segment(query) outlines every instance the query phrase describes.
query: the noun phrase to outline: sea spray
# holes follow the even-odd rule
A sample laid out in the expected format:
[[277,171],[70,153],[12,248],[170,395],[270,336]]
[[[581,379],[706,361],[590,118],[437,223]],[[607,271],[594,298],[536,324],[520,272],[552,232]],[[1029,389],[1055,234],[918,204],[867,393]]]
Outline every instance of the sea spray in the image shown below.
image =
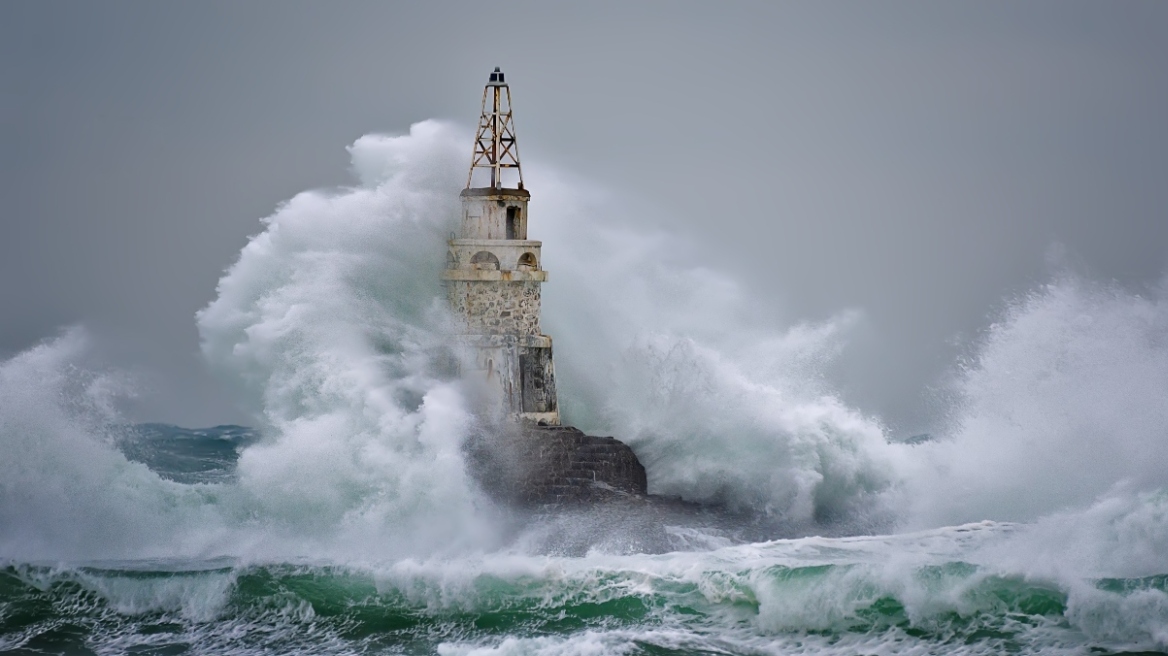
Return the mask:
[[[426,121],[402,137],[365,137],[351,147],[357,187],[300,194],[278,208],[220,281],[217,298],[197,317],[205,355],[256,421],[262,439],[245,447],[233,476],[194,487],[176,486],[121,456],[104,426],[116,423],[97,409],[78,414],[67,406],[92,402],[93,393],[52,387],[84,352],[83,340],[68,340],[30,352],[8,364],[8,373],[33,378],[41,394],[11,395],[9,423],[4,439],[73,464],[40,468],[35,457],[13,459],[12,493],[4,501],[18,537],[40,546],[28,550],[48,557],[75,542],[77,555],[98,558],[146,553],[146,544],[176,555],[228,553],[266,558],[321,556],[374,559],[439,548],[479,550],[495,544],[493,508],[467,476],[460,448],[470,420],[463,388],[437,373],[429,356],[447,331],[438,282],[443,241],[455,216],[465,134],[448,125]],[[754,323],[736,283],[723,275],[660,254],[685,255],[672,238],[622,227],[627,218],[614,211],[598,212],[605,219],[578,221],[590,206],[570,186],[552,179],[537,200],[532,230],[558,245],[562,303],[596,310],[575,315],[558,349],[567,362],[568,402],[583,421],[633,441],[648,459],[655,491],[798,519],[835,518],[864,509],[889,479],[866,448],[880,448],[879,427],[833,398],[814,371],[817,362],[834,354],[847,319],[773,334]],[[134,492],[117,503],[81,483],[106,474]],[[38,490],[63,497],[25,522],[20,498]],[[608,285],[596,271],[632,273],[633,286]],[[60,534],[41,532],[59,524]]]
[[252,239],[219,283],[217,299],[197,315],[204,353],[213,366],[241,388],[267,439],[245,450],[238,465],[239,492],[247,497],[248,510],[287,528],[286,540],[323,540],[355,556],[387,555],[395,549],[480,548],[491,539],[482,524],[484,498],[477,494],[464,466],[461,448],[470,418],[457,382],[442,379],[431,358],[450,332],[440,299],[443,241],[457,217],[457,161],[463,160],[452,127],[433,122],[416,124],[406,137],[363,137],[350,148],[360,186],[328,193],[308,192],[298,195],[265,220],[266,230]]
[[[742,543],[737,534],[695,523],[664,527],[669,553],[637,553],[646,542],[620,539],[647,516],[630,513],[567,556],[540,533],[557,527],[501,515],[468,478],[460,449],[471,422],[465,390],[434,367],[429,354],[445,329],[437,275],[463,172],[466,135],[450,125],[426,121],[401,137],[364,137],[351,148],[357,187],[301,194],[276,210],[219,283],[218,297],[198,317],[204,353],[256,419],[259,438],[243,442],[236,470],[185,485],[131,460],[112,407],[121,379],[83,370],[87,341],[75,331],[0,364],[0,650],[117,653],[776,653],[1068,653],[1168,650],[1168,504],[1159,463],[1164,462],[1166,342],[1163,293],[1139,295],[1065,275],[1009,305],[956,378],[952,420],[923,445],[888,444],[880,421],[842,403],[820,373],[846,339],[852,312],[818,323],[781,322],[760,312],[734,280],[707,267],[683,238],[634,229],[622,202],[584,197],[573,182],[533,170],[532,234],[543,241],[551,279],[545,299],[570,421],[631,440],[645,459],[654,490],[721,504],[747,517],[788,516],[804,537]],[[901,533],[841,537],[897,524]]]
[[[245,452],[239,467],[241,488],[253,491],[265,514],[283,515],[295,526],[318,520],[323,531],[372,496],[402,505],[392,521],[427,515],[426,508],[464,509],[454,524],[467,524],[481,499],[464,473],[458,451],[465,428],[465,394],[457,385],[439,380],[427,366],[426,352],[440,344],[444,330],[438,278],[443,242],[455,220],[466,136],[448,125],[428,121],[413,127],[409,136],[362,138],[351,149],[360,186],[331,193],[305,192],[278,209],[219,284],[219,297],[198,316],[204,350],[212,364],[243,388],[272,439]],[[776,331],[760,321],[738,284],[723,274],[687,262],[682,241],[628,227],[633,218],[584,196],[555,172],[531,175],[531,234],[547,243],[549,320],[563,367],[565,419],[629,440],[645,460],[654,492],[801,520],[871,520],[877,494],[891,483],[880,424],[845,406],[825,385],[816,370],[835,354],[852,316]],[[430,472],[437,459],[449,474],[436,486]],[[365,457],[372,450],[381,451],[378,464]]]
[[[90,358],[90,338],[82,328],[73,328],[0,364],[0,559],[40,562],[61,559],[150,557],[165,554],[197,552],[204,539],[217,531],[214,514],[205,513],[207,499],[197,490],[164,480],[141,464],[130,461],[115,447],[121,426],[114,408],[116,399],[129,391],[130,381],[122,375],[83,366]],[[187,530],[201,524],[197,533]]]
[[820,323],[779,323],[735,280],[704,263],[700,250],[683,236],[639,229],[626,203],[606,195],[591,199],[564,176],[532,174],[533,208],[532,230],[545,242],[545,259],[554,276],[545,291],[546,322],[556,336],[563,403],[567,419],[588,430],[613,434],[632,445],[647,468],[651,492],[804,522],[843,521],[875,528],[888,518],[877,497],[895,481],[895,448],[888,445],[881,422],[846,405],[826,382],[822,372],[840,353],[848,332],[860,315],[849,310]]
[[974,355],[962,365],[950,387],[955,404],[936,441],[914,447],[902,498],[895,504],[912,525],[927,526],[985,518],[1031,521],[1054,511],[1084,507],[1119,484],[1132,492],[1168,489],[1168,380],[1168,301],[1163,290],[1140,296],[1114,286],[1096,284],[1068,272],[1008,304],[1000,320],[988,328]]

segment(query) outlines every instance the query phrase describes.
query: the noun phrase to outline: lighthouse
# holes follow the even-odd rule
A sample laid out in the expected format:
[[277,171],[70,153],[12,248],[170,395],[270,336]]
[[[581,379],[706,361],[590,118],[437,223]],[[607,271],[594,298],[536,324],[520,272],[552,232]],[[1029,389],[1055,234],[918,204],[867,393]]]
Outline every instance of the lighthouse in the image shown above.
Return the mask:
[[510,90],[503,73],[497,66],[485,86],[466,188],[461,191],[461,218],[459,231],[448,242],[447,265],[442,275],[449,303],[458,323],[460,341],[467,347],[472,363],[464,366],[463,374],[484,381],[508,416],[525,424],[560,426],[556,391],[551,337],[543,334],[540,327],[541,287],[549,276],[542,266],[541,242],[528,239],[528,205],[531,194],[524,186],[512,111]]

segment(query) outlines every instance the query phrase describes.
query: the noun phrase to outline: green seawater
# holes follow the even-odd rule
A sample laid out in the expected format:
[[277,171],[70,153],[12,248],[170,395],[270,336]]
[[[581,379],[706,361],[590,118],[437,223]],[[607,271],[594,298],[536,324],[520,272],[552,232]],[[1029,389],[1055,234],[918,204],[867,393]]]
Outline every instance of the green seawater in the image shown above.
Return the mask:
[[[771,567],[728,572],[713,570],[686,576],[586,566],[570,575],[550,567],[546,576],[504,576],[488,572],[453,582],[423,574],[405,575],[395,571],[300,565],[246,566],[187,562],[152,568],[9,566],[0,571],[0,649],[9,654],[60,653],[204,654],[315,653],[463,653],[478,649],[503,649],[503,653],[557,653],[595,647],[597,653],[660,654],[753,654],[808,650],[813,653],[887,653],[923,650],[927,653],[1120,653],[1133,646],[1096,644],[1067,617],[1068,595],[1053,584],[989,575],[963,562],[914,571],[909,595],[932,591],[932,601],[899,597],[857,566]],[[1134,580],[1099,580],[1093,587],[1119,605],[1134,594],[1168,594],[1165,576]],[[784,598],[812,613],[792,612],[774,599]]]
[[[650,554],[588,552],[577,555],[515,551],[359,563],[242,561],[234,557],[62,563],[0,561],[0,654],[646,654],[1084,654],[1163,653],[1168,634],[1168,574],[1123,578],[1054,578],[1034,575],[961,557],[1011,537],[1018,527],[985,523],[907,536],[807,537]],[[239,450],[259,438],[250,430],[233,426],[195,431],[160,425],[139,426],[122,448],[127,455],[183,485],[214,485],[230,480]]]

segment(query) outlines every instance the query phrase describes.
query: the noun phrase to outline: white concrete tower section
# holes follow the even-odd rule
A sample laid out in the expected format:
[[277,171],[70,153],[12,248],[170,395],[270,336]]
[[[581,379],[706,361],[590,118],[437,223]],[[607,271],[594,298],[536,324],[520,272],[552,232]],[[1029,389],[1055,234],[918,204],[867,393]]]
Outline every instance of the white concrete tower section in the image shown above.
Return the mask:
[[527,422],[546,425],[560,425],[550,337],[540,333],[541,284],[548,278],[541,266],[541,242],[527,239],[529,192],[524,188],[512,115],[510,92],[503,73],[496,66],[484,90],[481,115],[467,185],[461,193],[462,217],[459,235],[448,242],[447,267],[442,275],[451,307],[463,326],[463,339],[475,355],[475,371],[463,373],[484,377],[498,390],[508,416]]

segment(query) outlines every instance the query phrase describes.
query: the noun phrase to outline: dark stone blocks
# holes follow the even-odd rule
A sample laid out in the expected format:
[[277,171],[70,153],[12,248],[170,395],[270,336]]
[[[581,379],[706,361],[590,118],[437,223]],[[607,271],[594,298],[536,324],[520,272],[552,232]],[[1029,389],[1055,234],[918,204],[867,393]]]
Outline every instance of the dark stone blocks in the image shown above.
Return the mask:
[[582,504],[614,499],[643,496],[647,493],[646,471],[629,446],[611,437],[590,436],[573,427],[526,426],[480,434],[467,443],[468,462],[474,475],[484,490],[499,501],[517,505]]

